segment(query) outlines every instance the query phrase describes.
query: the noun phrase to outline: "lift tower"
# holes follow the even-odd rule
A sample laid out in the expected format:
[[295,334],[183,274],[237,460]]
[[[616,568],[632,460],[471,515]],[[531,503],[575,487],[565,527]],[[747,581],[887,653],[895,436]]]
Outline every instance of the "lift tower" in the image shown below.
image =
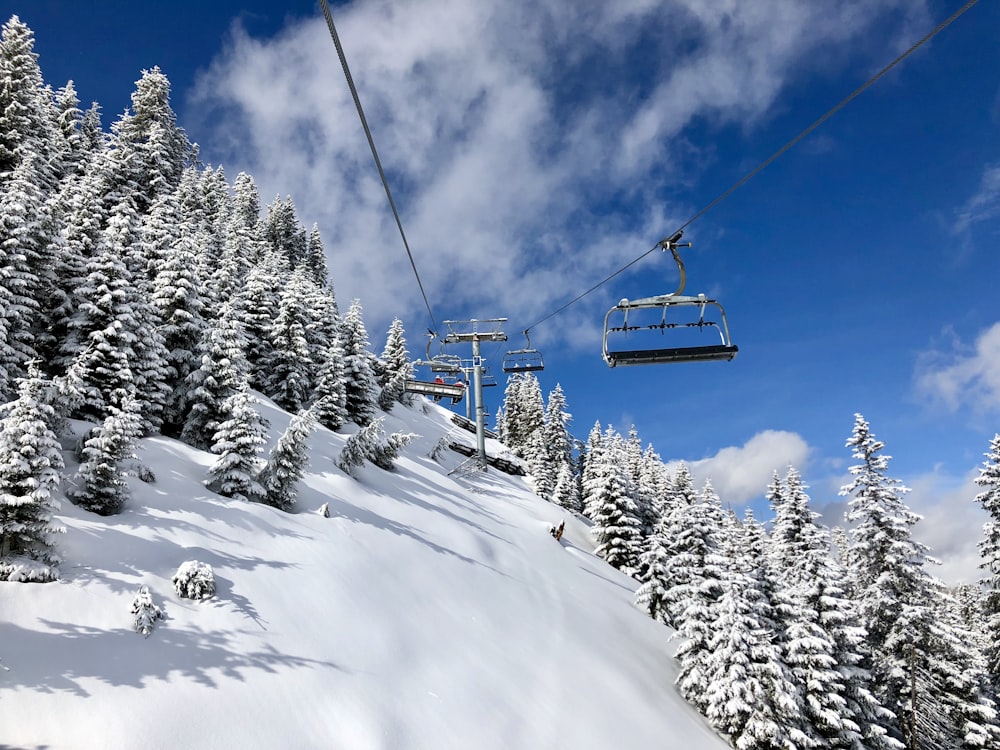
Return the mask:
[[445,344],[451,344],[472,342],[472,358],[473,388],[478,458],[479,468],[484,471],[487,469],[487,459],[485,446],[485,410],[482,393],[483,381],[483,362],[480,351],[480,342],[507,342],[507,336],[502,330],[503,324],[507,322],[506,318],[480,320],[474,319],[466,321],[444,321],[450,332],[441,340]]

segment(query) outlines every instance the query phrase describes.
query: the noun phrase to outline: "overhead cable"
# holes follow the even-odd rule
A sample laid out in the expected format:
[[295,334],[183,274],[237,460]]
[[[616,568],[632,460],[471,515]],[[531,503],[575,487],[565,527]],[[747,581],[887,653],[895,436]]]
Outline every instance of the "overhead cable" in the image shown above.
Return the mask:
[[[780,148],[678,227],[671,235],[683,230],[717,206],[738,189],[803,139],[927,42],[976,4],[979,0],[969,0],[964,5],[930,31],[824,114],[786,143]],[[664,245],[661,241],[610,275],[550,313],[527,327],[533,328],[554,317],[612,280]]]
[[428,313],[429,318],[435,332],[438,328],[426,293],[419,275],[415,261],[406,237],[398,211],[391,193],[387,179],[380,161],[372,135],[363,110],[333,19],[327,0],[320,0],[324,16],[339,57],[347,82],[355,104],[389,203],[400,235]]

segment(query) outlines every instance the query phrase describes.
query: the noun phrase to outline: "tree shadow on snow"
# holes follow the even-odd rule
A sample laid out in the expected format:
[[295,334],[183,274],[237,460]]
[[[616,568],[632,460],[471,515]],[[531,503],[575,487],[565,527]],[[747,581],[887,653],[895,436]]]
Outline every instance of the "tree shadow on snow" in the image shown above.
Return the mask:
[[48,631],[28,630],[9,623],[0,623],[0,643],[18,644],[16,658],[7,658],[3,682],[44,693],[68,692],[84,697],[91,695],[84,686],[87,680],[97,680],[112,685],[140,688],[152,680],[167,680],[177,677],[215,688],[224,680],[245,681],[254,670],[271,673],[295,669],[331,669],[344,672],[344,668],[332,662],[281,653],[266,644],[255,651],[246,649],[246,639],[234,637],[228,633],[205,631],[190,625],[180,629],[159,625],[147,639],[129,629],[105,630],[46,620],[42,620]]

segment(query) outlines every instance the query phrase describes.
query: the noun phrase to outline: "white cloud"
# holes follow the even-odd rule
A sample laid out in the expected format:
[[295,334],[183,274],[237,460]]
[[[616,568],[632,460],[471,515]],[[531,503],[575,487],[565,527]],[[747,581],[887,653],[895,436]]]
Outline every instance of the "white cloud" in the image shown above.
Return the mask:
[[[723,448],[712,457],[686,462],[698,487],[709,479],[724,504],[743,504],[763,496],[775,470],[783,477],[790,464],[802,472],[810,453],[809,446],[801,436],[793,432],[774,430],[766,430],[755,435],[742,446]],[[676,468],[675,462],[669,468]]]
[[927,352],[920,359],[917,366],[916,381],[918,392],[953,411],[963,407],[970,407],[978,411],[989,411],[1000,410],[1000,321],[981,333],[971,347],[957,345],[952,353]]
[[976,582],[981,576],[978,566],[980,557],[977,545],[983,537],[983,524],[989,519],[975,498],[983,489],[973,482],[980,472],[976,468],[963,477],[947,477],[936,471],[917,478],[909,484],[911,491],[904,499],[908,506],[924,518],[913,528],[913,538],[931,548],[930,554],[941,561],[941,567],[934,566],[929,572],[949,584]]
[[[687,216],[692,207],[665,205],[663,186],[698,177],[694,162],[701,147],[682,132],[693,122],[754,124],[769,115],[784,85],[822,65],[843,64],[878,21],[923,18],[924,3],[899,0],[848,0],[833,7],[805,0],[725,0],[707,12],[701,2],[565,0],[429,0],[401,3],[373,0],[336,7],[336,21],[353,76],[428,296],[439,318],[511,316],[511,326],[528,325],[645,251]],[[369,320],[414,315],[408,327],[420,330],[423,307],[325,23],[320,17],[291,26],[275,39],[256,40],[239,31],[200,79],[188,110],[208,158],[255,175],[265,204],[276,194],[292,194],[302,222],[321,226],[336,291],[343,300],[361,297]],[[611,284],[576,307],[591,314],[618,300]],[[586,339],[576,327],[560,326],[574,340]],[[634,268],[637,273],[652,267],[652,258]],[[586,316],[593,329],[599,316]]]
[[1000,164],[995,164],[984,169],[977,192],[956,212],[954,231],[959,234],[967,232],[973,225],[996,218],[1000,218]]

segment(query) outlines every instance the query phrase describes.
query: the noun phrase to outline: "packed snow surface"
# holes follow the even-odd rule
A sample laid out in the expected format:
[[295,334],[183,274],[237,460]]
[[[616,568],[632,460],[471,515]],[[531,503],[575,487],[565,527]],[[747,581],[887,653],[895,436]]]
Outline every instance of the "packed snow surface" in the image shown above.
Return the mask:
[[[333,463],[348,436],[318,428],[311,438],[311,460],[294,513],[224,498],[206,490],[203,480],[216,457],[163,437],[142,439],[138,458],[155,473],[153,484],[131,479],[132,497],[122,515],[102,519],[64,502],[60,518],[68,532],[56,540],[64,560],[59,583],[0,583],[0,748],[344,748],[348,749],[675,748],[698,750],[728,747],[676,693],[672,633],[632,605],[636,582],[596,558],[587,523],[532,495],[529,479],[496,472],[453,472],[466,458],[448,449],[429,457],[443,436],[472,445],[475,437],[454,427],[446,410],[422,400],[414,407],[397,406],[386,419],[386,430],[417,433],[391,473],[367,465],[352,479]],[[216,595],[206,601],[178,598],[171,579],[185,561],[205,562],[214,572]],[[132,602],[143,584],[164,613],[147,638],[133,630]],[[273,444],[290,417],[261,397]],[[565,518],[566,534],[557,542],[548,529]],[[488,452],[501,454],[505,447],[489,439]],[[72,477],[75,461],[67,451],[67,474]],[[330,518],[317,512],[328,502]]]

